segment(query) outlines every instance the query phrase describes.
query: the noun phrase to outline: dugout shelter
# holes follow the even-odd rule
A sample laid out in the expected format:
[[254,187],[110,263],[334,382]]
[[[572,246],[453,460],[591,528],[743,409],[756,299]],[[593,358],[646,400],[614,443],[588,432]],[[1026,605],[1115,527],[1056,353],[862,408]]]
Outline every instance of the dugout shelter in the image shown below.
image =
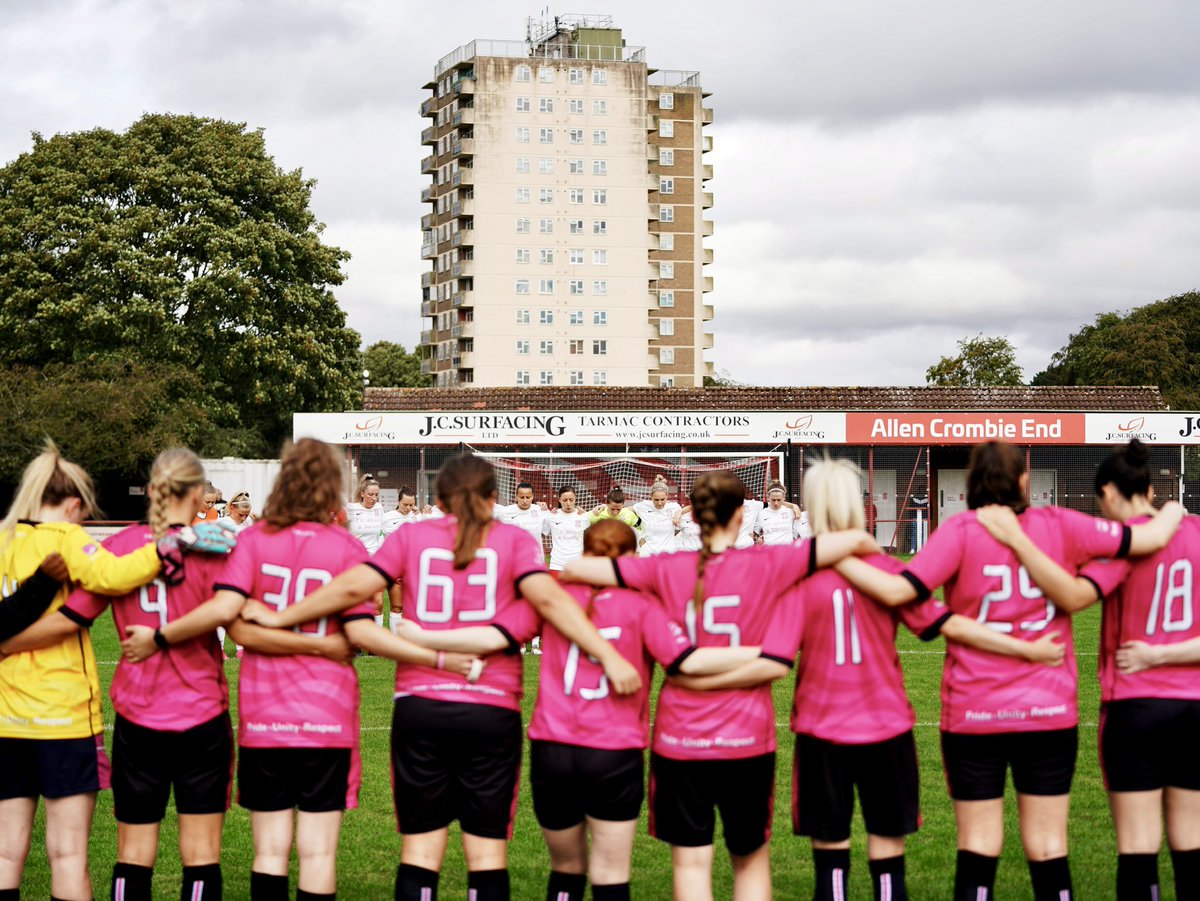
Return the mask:
[[1136,437],[1149,445],[1158,500],[1181,499],[1192,513],[1200,512],[1200,413],[1170,411],[1155,387],[1016,387],[984,388],[896,387],[835,388],[737,387],[671,389],[620,387],[471,388],[419,389],[367,388],[363,411],[295,414],[294,437],[313,436],[345,448],[350,479],[369,471],[381,482],[383,503],[394,507],[401,486],[413,487],[420,503],[433,503],[432,482],[444,459],[467,449],[488,457],[497,466],[501,503],[512,502],[517,483],[532,483],[536,499],[553,506],[559,487],[574,487],[581,507],[600,503],[608,489],[619,484],[630,502],[645,499],[657,475],[664,476],[675,499],[684,504],[695,476],[714,467],[733,469],[756,499],[774,478],[783,482],[792,501],[804,505],[804,466],[824,456],[851,459],[861,467],[868,523],[882,546],[896,552],[913,552],[939,520],[966,508],[965,472],[970,446],[988,439],[1005,440],[1025,449],[1033,506],[1058,505],[1098,514],[1092,487],[1094,468],[1113,447]]

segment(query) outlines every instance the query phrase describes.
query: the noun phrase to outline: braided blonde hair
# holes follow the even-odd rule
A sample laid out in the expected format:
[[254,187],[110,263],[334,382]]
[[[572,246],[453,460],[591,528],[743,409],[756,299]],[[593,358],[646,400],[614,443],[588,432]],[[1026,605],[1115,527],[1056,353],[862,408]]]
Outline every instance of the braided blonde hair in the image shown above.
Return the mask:
[[171,448],[159,454],[153,464],[147,490],[149,498],[148,521],[155,539],[166,534],[170,525],[167,508],[171,500],[182,497],[194,487],[206,485],[204,469],[197,455],[187,448]]
[[745,499],[745,488],[739,478],[726,470],[713,470],[702,475],[696,480],[691,493],[693,519],[700,529],[701,548],[697,568],[697,581],[693,597],[693,603],[698,613],[702,609],[705,598],[704,575],[707,563],[712,554],[712,540],[716,530],[728,524]]

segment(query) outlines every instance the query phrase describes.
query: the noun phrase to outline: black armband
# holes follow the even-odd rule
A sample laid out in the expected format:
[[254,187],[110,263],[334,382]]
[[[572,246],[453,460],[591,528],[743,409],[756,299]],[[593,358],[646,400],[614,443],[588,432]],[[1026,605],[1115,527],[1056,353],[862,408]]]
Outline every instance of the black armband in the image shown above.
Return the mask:
[[943,615],[919,634],[918,637],[921,641],[926,642],[932,641],[939,636],[944,625],[954,614],[953,611],[947,610]]
[[161,627],[154,630],[153,639],[156,646],[161,650],[169,650],[170,644],[166,637],[162,632]]
[[680,675],[683,663],[698,649],[694,646],[686,649],[665,668],[665,671],[668,676]]
[[916,593],[915,602],[925,601],[932,596],[932,591],[916,576],[907,570],[903,570],[899,575],[907,581],[912,586]]
[[1121,543],[1118,550],[1115,555],[1115,558],[1122,559],[1128,556],[1131,548],[1132,536],[1132,531],[1130,526],[1126,525],[1122,525]]

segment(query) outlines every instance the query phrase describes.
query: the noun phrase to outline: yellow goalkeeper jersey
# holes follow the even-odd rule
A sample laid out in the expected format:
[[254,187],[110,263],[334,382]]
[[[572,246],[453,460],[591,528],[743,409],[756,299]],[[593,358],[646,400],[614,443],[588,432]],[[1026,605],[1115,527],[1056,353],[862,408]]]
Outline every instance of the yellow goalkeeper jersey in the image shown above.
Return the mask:
[[[101,715],[101,689],[89,634],[85,629],[54,645],[11,655],[0,661],[0,737],[39,739],[79,738],[100,734],[103,727]],[[94,592],[119,596],[153,579],[161,566],[153,543],[119,558],[105,549],[79,525],[64,522],[38,523],[20,521],[9,535],[0,535],[0,592],[7,596],[33,574],[46,556],[57,551],[66,561],[73,583]],[[64,586],[43,616],[55,615],[65,602],[71,586]]]

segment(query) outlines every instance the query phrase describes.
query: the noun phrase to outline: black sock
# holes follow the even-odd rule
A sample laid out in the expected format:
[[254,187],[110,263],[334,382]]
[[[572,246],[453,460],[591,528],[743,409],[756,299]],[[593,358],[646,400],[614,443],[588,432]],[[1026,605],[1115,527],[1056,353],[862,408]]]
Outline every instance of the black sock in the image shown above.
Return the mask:
[[850,863],[850,850],[817,849],[812,850],[815,872],[814,901],[833,901],[847,897],[846,888]]
[[510,901],[510,890],[509,873],[507,869],[468,871],[468,894],[472,897],[472,901]]
[[200,866],[184,866],[180,901],[221,901],[223,893],[223,880],[221,868],[219,863]]
[[599,885],[592,884],[592,897],[593,901],[631,901],[630,884],[629,882],[617,884]]
[[113,866],[111,899],[123,899],[123,901],[151,901],[153,868],[118,862]]
[[277,876],[251,871],[250,896],[253,901],[289,901],[289,881],[287,876]]
[[1067,856],[1041,861],[1028,861],[1035,901],[1069,901],[1073,896],[1071,875]]
[[440,872],[402,863],[398,868],[395,889],[395,901],[436,901]]
[[565,873],[557,871],[551,871],[547,884],[546,901],[583,901],[587,883],[586,875]]
[[875,901],[907,901],[908,897],[906,889],[905,874],[905,858],[903,854],[897,856],[869,861],[869,869],[872,877]]
[[1119,854],[1117,861],[1117,901],[1153,901],[1158,898],[1158,870],[1156,854]]
[[[994,885],[998,861],[998,857],[985,856],[960,849],[957,853],[954,896],[955,901],[990,901],[994,896]],[[984,894],[980,894],[979,889],[985,890]]]
[[19,888],[0,889],[0,901],[20,901],[20,889]]
[[1200,849],[1184,851],[1171,851],[1177,899],[1196,898],[1200,892]]
[[332,893],[312,893],[297,888],[296,895],[296,901],[334,901],[336,898],[336,892]]

